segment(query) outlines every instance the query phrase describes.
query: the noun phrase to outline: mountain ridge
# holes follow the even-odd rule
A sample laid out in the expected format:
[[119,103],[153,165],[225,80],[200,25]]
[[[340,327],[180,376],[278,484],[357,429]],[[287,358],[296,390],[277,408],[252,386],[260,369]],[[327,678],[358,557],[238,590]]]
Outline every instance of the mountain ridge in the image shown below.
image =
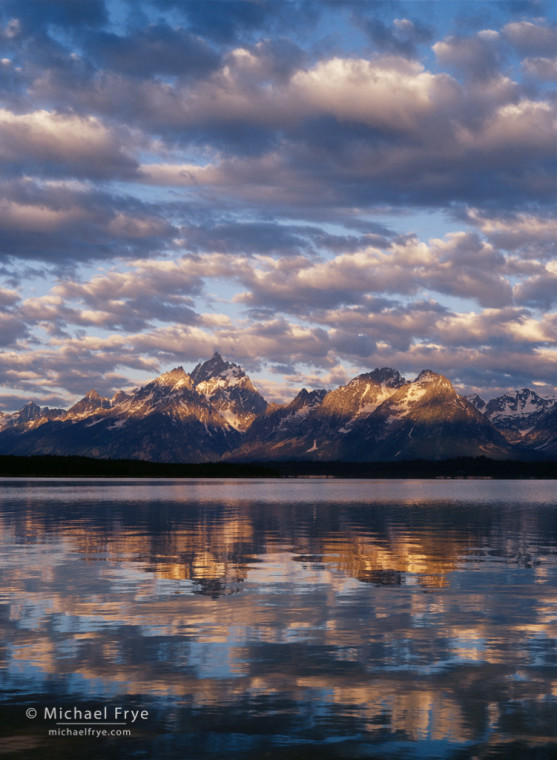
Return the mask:
[[263,461],[299,459],[313,461],[390,461],[421,458],[435,460],[464,456],[487,456],[498,460],[524,455],[557,457],[557,399],[541,396],[525,388],[486,402],[478,396],[459,396],[449,379],[426,368],[413,380],[407,380],[395,369],[383,367],[359,375],[335,389],[302,390],[286,404],[268,404],[239,365],[225,361],[217,351],[210,359],[196,365],[190,374],[181,365],[130,392],[118,391],[109,399],[92,390],[67,410],[43,408],[31,401],[16,413],[0,415],[0,454],[41,455],[47,454],[129,458],[164,462]]

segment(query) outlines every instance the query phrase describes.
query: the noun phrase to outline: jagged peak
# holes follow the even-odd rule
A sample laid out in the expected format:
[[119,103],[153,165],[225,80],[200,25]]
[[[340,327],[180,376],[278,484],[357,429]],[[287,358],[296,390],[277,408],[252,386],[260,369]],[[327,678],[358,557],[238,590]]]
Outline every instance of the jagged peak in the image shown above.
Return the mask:
[[129,399],[130,398],[129,394],[122,390],[119,390],[112,396],[111,401],[112,405],[114,406],[120,403]]
[[467,402],[471,403],[477,410],[482,411],[486,406],[486,401],[477,394],[471,394],[464,397]]
[[179,384],[191,387],[192,383],[191,376],[187,374],[181,365],[168,372],[162,374],[153,381],[158,385],[174,387]]
[[540,396],[537,392],[532,390],[528,388],[523,388],[518,390],[513,393],[507,394],[513,397],[520,401],[526,401],[531,400],[543,402],[544,401],[551,400],[551,397],[545,396]]
[[489,401],[486,406],[485,413],[488,417],[492,418],[497,415],[507,415],[528,414],[532,412],[541,411],[552,405],[556,399],[552,397],[544,397],[527,388],[508,392],[500,397],[494,398]]
[[361,376],[362,377],[381,384],[386,384],[392,386],[396,386],[401,385],[405,382],[405,378],[401,375],[399,371],[389,367],[384,367],[382,368],[377,368],[372,371]]
[[430,369],[423,369],[416,378],[416,382],[427,382],[435,380],[441,376],[436,373]]
[[237,378],[244,377],[245,373],[240,366],[234,363],[228,362],[223,359],[219,352],[215,351],[212,357],[204,362],[197,364],[191,374],[192,382],[196,385],[208,380],[218,377],[225,377],[227,376]]
[[306,388],[302,388],[292,401],[290,405],[314,405],[321,402],[327,393],[327,389],[315,389],[309,392]]
[[406,382],[405,378],[401,375],[399,371],[388,367],[377,368],[369,372],[363,373],[355,377],[349,381],[348,386],[356,386],[362,383],[371,383],[394,388],[398,388]]
[[15,413],[17,419],[28,421],[35,419],[40,416],[41,412],[40,406],[33,401],[28,401],[23,407],[20,411]]
[[414,382],[421,384],[437,383],[452,388],[452,384],[448,378],[441,374],[437,373],[430,369],[424,369],[418,375]]
[[73,415],[79,415],[93,411],[97,409],[105,409],[110,408],[111,404],[110,400],[101,396],[96,390],[90,390],[81,400],[77,402],[68,410],[68,414]]

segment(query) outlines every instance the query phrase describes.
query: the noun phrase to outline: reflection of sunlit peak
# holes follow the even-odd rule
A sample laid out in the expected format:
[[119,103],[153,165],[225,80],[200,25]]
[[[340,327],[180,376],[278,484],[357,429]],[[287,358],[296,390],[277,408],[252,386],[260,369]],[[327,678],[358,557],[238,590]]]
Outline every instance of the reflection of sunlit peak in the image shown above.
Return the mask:
[[548,628],[547,624],[541,623],[533,624],[535,623],[527,624],[525,623],[512,626],[512,629],[516,631],[532,633],[548,633]]
[[[362,716],[366,721],[368,730],[375,732],[384,719],[386,712],[390,713],[390,729],[410,741],[419,741],[425,739],[433,741],[449,740],[455,742],[467,741],[471,736],[471,730],[465,727],[460,707],[455,700],[440,692],[414,688],[410,685],[405,687],[401,681],[378,680],[373,683],[360,686],[348,685],[342,681],[322,683],[322,687],[331,686],[334,703],[341,705],[350,704],[361,704]],[[300,679],[299,685],[309,688],[319,688],[319,679],[306,679]]]
[[201,579],[215,579],[222,578],[226,573],[226,564],[217,561],[212,553],[207,551],[205,553],[197,555],[192,565],[195,577]]

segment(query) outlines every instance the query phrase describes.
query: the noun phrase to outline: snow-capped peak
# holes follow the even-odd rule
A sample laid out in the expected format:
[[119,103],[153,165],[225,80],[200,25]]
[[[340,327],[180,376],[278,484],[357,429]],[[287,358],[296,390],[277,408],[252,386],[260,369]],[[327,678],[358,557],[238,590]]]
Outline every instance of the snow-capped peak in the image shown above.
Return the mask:
[[157,385],[162,386],[176,388],[185,387],[192,388],[192,379],[181,366],[161,375],[154,381]]
[[441,376],[429,369],[423,369],[420,373],[416,379],[415,383],[416,382],[422,383],[433,382],[440,378]]
[[479,411],[483,412],[486,406],[486,402],[477,394],[471,394],[464,397],[467,401],[473,405]]
[[544,408],[548,408],[553,403],[554,399],[541,397],[533,391],[527,388],[523,388],[512,393],[508,393],[500,397],[490,400],[487,405],[485,413],[489,418],[499,414],[512,415],[521,415],[528,414],[539,411]]
[[499,397],[489,400],[481,411],[503,434],[510,441],[516,443],[539,423],[542,417],[552,408],[556,401],[555,397],[547,396],[543,397],[527,388],[522,389],[507,393]]
[[360,377],[364,378],[388,387],[397,388],[404,384],[405,380],[398,371],[389,367],[385,367],[381,368],[378,368]]
[[29,401],[20,411],[16,413],[16,414],[20,422],[30,421],[35,419],[40,416],[41,411],[39,406],[33,401]]
[[267,403],[254,387],[249,378],[239,365],[225,361],[219,353],[215,352],[211,358],[202,364],[198,364],[191,373],[191,378],[197,392],[201,394],[222,416],[227,422],[239,431],[245,431],[256,417],[264,413]]
[[118,390],[111,398],[111,403],[113,407],[129,399],[129,394],[122,390]]
[[194,384],[197,385],[205,381],[215,378],[221,378],[226,380],[230,383],[236,379],[245,376],[244,371],[237,364],[226,362],[218,352],[215,352],[211,358],[203,363],[198,364],[191,373],[191,377]]
[[446,390],[447,391],[454,391],[452,384],[448,378],[429,369],[423,369],[413,383],[423,387],[434,384],[437,388]]
[[67,413],[67,419],[74,419],[88,415],[98,410],[107,409],[111,408],[111,401],[108,399],[101,396],[97,391],[93,389],[88,392],[85,397],[72,406]]

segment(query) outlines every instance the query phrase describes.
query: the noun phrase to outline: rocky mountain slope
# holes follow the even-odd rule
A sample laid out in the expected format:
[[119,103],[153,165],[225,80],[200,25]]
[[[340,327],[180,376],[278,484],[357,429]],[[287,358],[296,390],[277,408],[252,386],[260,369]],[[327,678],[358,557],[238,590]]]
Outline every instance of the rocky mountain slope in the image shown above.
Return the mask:
[[521,445],[526,449],[535,452],[540,458],[553,459],[557,459],[557,403],[555,403],[539,418],[536,424],[521,440]]
[[357,376],[346,385],[331,391],[320,390],[311,392],[303,389],[293,401],[286,405],[270,407],[265,415],[256,420],[248,431],[241,447],[230,454],[231,458],[261,460],[296,458],[333,460],[339,458],[342,442],[357,420],[365,418],[374,412],[381,403],[395,393],[406,382],[396,370],[384,368]]
[[335,390],[302,390],[289,404],[268,404],[242,369],[216,353],[207,361],[197,365],[189,375],[181,366],[130,392],[119,391],[109,400],[92,391],[67,410],[41,408],[31,401],[16,414],[0,414],[0,454],[50,454],[139,459],[167,462],[240,461],[302,459],[356,461],[383,461],[417,459],[442,459],[460,456],[484,456],[497,459],[512,458],[530,451],[534,457],[557,458],[557,416],[555,402],[526,389],[486,402],[479,397],[461,398],[447,378],[426,369],[413,381],[405,380],[396,370],[385,368],[362,374]]
[[202,364],[198,364],[191,373],[192,381],[198,393],[202,394],[233,428],[242,432],[246,431],[255,419],[265,412],[268,404],[255,388],[243,370],[236,364],[225,362],[219,354],[215,353],[211,359]]
[[552,397],[540,396],[530,389],[524,388],[490,400],[486,402],[478,396],[469,397],[470,402],[490,420],[493,424],[505,437],[510,443],[518,443],[539,423],[542,418],[554,405],[557,399]]
[[356,421],[346,438],[341,450],[341,458],[346,460],[363,461],[372,458],[379,460],[418,459],[441,459],[462,456],[483,456],[499,459],[511,456],[511,451],[507,442],[486,417],[464,398],[458,395],[448,379],[429,370],[423,370],[414,382],[403,385],[368,417]]
[[116,394],[113,401],[103,399],[95,392],[90,392],[63,416],[53,420],[43,417],[36,418],[34,426],[14,425],[0,433],[0,453],[76,455],[115,458],[133,458],[157,461],[189,461],[193,462],[217,460],[228,450],[238,445],[240,435],[196,388],[191,376],[180,367],[164,374],[131,394]]

